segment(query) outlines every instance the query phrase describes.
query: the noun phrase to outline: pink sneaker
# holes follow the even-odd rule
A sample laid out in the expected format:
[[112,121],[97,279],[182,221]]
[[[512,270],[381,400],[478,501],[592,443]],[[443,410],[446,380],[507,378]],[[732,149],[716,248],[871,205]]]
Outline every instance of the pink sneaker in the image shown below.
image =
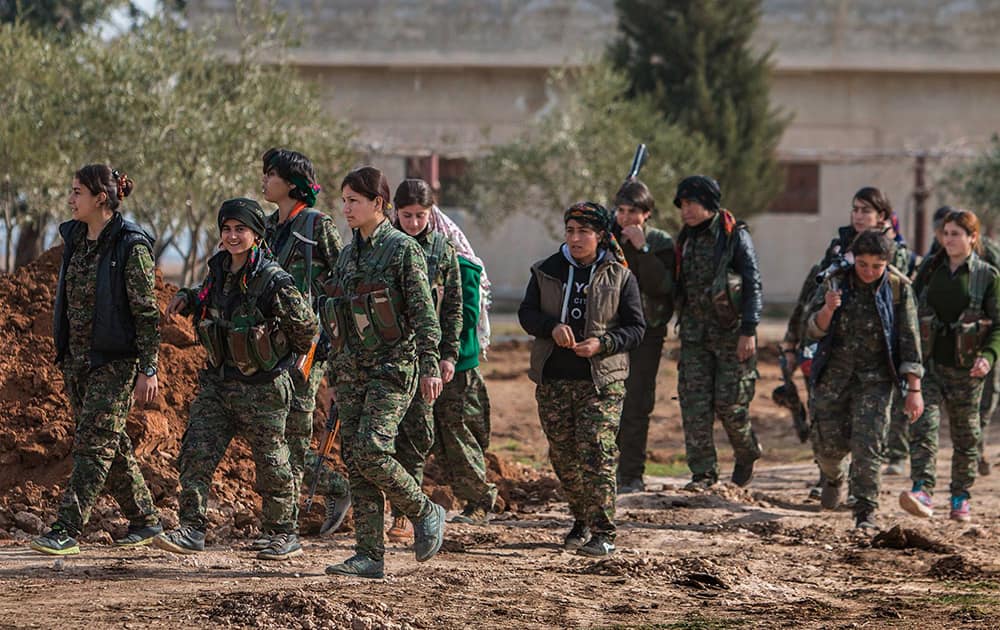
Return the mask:
[[950,519],[961,522],[969,522],[971,519],[971,511],[968,496],[963,494],[964,495],[954,496],[951,499],[951,506]]
[[921,488],[913,491],[905,491],[900,494],[899,499],[900,506],[907,512],[913,515],[924,518],[930,518],[933,514],[933,503],[931,495]]

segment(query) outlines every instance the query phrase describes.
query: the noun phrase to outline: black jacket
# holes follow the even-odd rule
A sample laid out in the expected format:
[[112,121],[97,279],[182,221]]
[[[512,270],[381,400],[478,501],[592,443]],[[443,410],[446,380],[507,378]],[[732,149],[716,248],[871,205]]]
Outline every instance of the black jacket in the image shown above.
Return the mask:
[[[126,262],[134,247],[143,246],[152,251],[154,238],[136,224],[126,220],[120,213],[116,212],[108,225],[108,247],[102,252],[98,265],[95,306],[90,354],[90,365],[93,369],[117,359],[137,357],[135,321],[130,309],[126,288],[125,275]],[[56,364],[64,360],[69,348],[69,324],[67,314],[65,275],[76,246],[78,230],[87,230],[86,225],[79,221],[71,220],[59,225],[59,233],[65,244],[54,309],[54,339],[57,352]]]

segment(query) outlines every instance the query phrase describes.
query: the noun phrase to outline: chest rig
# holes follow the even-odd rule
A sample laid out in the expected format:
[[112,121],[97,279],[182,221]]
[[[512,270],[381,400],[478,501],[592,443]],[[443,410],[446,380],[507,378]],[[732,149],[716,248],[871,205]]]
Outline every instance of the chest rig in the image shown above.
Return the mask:
[[928,302],[927,296],[931,277],[944,262],[945,257],[939,254],[937,259],[930,263],[925,273],[925,280],[918,302],[918,315],[922,350],[925,357],[932,357],[935,339],[940,335],[955,334],[955,366],[961,368],[971,368],[979,354],[980,349],[992,330],[993,321],[987,318],[983,305],[986,289],[995,282],[997,271],[973,253],[967,261],[969,269],[969,304],[954,323],[946,323],[939,320],[936,313]]

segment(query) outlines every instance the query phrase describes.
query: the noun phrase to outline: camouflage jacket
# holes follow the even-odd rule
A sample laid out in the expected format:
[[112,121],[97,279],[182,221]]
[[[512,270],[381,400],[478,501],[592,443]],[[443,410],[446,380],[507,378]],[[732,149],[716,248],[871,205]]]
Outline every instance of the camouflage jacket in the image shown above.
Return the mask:
[[[368,369],[388,365],[411,365],[416,361],[420,377],[439,376],[439,346],[441,333],[430,290],[424,253],[417,241],[397,231],[390,221],[384,219],[365,240],[358,229],[354,231],[352,239],[341,251],[337,264],[327,285],[327,294],[336,289],[346,296],[356,296],[359,285],[384,285],[397,300],[403,337],[392,345],[380,344],[372,348],[366,348],[356,341],[355,333],[348,336],[347,348],[334,358],[335,369],[350,369],[344,362]],[[383,256],[387,257],[387,264],[378,264]],[[393,251],[382,251],[390,246]]]
[[342,246],[341,237],[334,221],[329,215],[312,208],[305,208],[289,220],[279,224],[279,212],[277,211],[267,217],[265,239],[276,261],[292,275],[300,292],[305,295],[306,291],[304,270],[305,258],[304,252],[305,244],[297,240],[292,232],[298,232],[301,236],[315,240],[317,244],[313,247],[312,294],[314,299],[322,294],[322,288],[336,264]]
[[432,295],[437,310],[441,334],[439,349],[441,359],[457,363],[459,355],[459,343],[462,330],[462,293],[461,278],[456,249],[445,234],[428,229],[414,238],[422,248],[424,253]]

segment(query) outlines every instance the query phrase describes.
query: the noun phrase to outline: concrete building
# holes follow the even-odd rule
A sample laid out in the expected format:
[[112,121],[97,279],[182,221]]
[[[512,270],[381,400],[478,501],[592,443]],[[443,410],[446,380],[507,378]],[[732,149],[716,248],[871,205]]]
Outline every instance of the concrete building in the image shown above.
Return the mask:
[[[795,116],[779,147],[779,159],[788,166],[787,189],[770,213],[753,218],[751,225],[761,258],[767,301],[773,303],[793,300],[804,272],[847,218],[852,192],[866,184],[885,189],[894,203],[909,241],[919,237],[914,194],[918,159],[928,188],[951,162],[974,154],[1000,126],[995,106],[1000,93],[1000,1],[978,0],[763,0],[763,22],[755,43],[762,49],[775,46],[774,103]],[[388,172],[393,183],[410,174],[440,179],[446,204],[450,179],[461,171],[466,160],[496,143],[512,140],[539,111],[559,105],[557,96],[546,91],[545,76],[554,67],[584,63],[588,56],[600,53],[615,31],[614,0],[284,0],[278,3],[300,26],[301,47],[293,52],[293,61],[303,74],[320,82],[332,111],[355,122],[373,161]],[[457,207],[452,210],[465,224],[485,260],[499,296],[519,297],[530,262],[551,251],[556,242],[537,221],[515,216],[496,228],[482,230]],[[189,4],[192,22],[232,18],[233,1],[205,0]],[[929,189],[928,215],[940,199],[937,191]],[[672,191],[653,191],[666,200]],[[738,213],[739,200],[728,200]]]

